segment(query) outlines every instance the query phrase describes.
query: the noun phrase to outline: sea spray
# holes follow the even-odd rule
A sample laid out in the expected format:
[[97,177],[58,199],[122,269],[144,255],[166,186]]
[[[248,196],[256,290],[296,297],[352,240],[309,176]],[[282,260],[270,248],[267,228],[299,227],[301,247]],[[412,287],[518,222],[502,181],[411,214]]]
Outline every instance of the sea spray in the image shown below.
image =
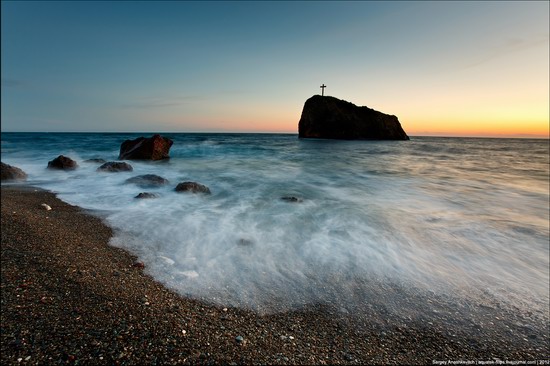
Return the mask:
[[[92,157],[115,161],[121,141],[139,136],[130,134],[2,134],[2,161],[20,167],[29,174],[28,183],[52,190],[68,202],[99,213],[116,231],[111,243],[136,253],[146,265],[146,271],[171,288],[184,295],[227,306],[239,306],[267,312],[298,308],[311,304],[329,304],[343,311],[366,311],[373,306],[397,316],[424,317],[435,308],[424,300],[428,294],[448,310],[470,314],[474,303],[532,311],[547,319],[549,275],[548,140],[417,138],[404,142],[300,140],[294,135],[168,134],[174,141],[169,162],[131,161],[135,171],[110,174],[97,172],[98,163],[84,161]],[[124,182],[135,175],[156,174],[170,181],[169,185],[149,188],[158,198],[140,201],[134,198],[143,188]],[[71,173],[46,171],[47,162],[61,153],[79,162],[79,168]],[[211,188],[211,196],[174,192],[176,183],[193,180]],[[298,197],[300,202],[289,202],[281,197]]]

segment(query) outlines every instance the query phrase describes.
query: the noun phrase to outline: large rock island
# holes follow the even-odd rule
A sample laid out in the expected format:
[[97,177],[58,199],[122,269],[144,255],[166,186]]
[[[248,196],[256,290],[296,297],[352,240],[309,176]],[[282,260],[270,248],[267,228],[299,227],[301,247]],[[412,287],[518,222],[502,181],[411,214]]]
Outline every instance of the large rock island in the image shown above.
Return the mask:
[[332,97],[326,96],[315,95],[305,102],[298,128],[300,138],[316,138],[357,140],[366,139],[393,140],[409,140],[409,138],[403,129],[397,117],[393,115],[389,115],[364,106],[357,106],[352,103]]

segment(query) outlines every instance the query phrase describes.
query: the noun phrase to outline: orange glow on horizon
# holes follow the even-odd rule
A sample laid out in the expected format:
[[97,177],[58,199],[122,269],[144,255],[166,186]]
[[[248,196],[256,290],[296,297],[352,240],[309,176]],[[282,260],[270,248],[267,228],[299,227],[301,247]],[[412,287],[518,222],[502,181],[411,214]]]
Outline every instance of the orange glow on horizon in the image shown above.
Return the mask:
[[450,112],[448,116],[443,114],[433,115],[428,115],[417,112],[414,116],[397,116],[403,128],[408,135],[413,136],[431,135],[436,136],[493,137],[511,137],[550,138],[550,122],[548,112],[544,113],[540,110],[528,112],[504,110],[500,111],[478,111],[474,112],[468,111],[462,111]]
[[[426,116],[418,113],[414,116],[398,116],[400,123],[407,134],[411,136],[424,136],[505,137],[550,138],[550,123],[548,117],[534,114],[528,117],[519,118],[517,113],[505,115],[504,114],[491,116],[481,113],[460,115],[456,112],[453,117],[442,118],[438,115],[432,115]],[[210,116],[191,115],[174,117],[172,114],[148,116],[146,120],[154,121],[158,128],[169,131],[188,132],[283,133],[297,134],[301,111],[284,112],[273,110],[254,111],[253,113],[235,110],[230,113],[220,113]]]
[[418,125],[411,123],[409,128],[403,126],[408,135],[421,135],[425,134],[430,135],[453,136],[472,136],[487,137],[491,136],[498,137],[525,137],[550,138],[550,127],[548,123],[525,122],[521,123],[498,123],[482,122],[474,123],[470,122],[468,123],[428,124],[424,123]]
[[409,136],[429,136],[452,137],[476,137],[499,138],[529,138],[546,139],[550,139],[550,133],[548,132],[545,133],[533,132],[512,131],[508,132],[496,132],[484,130],[462,131],[446,131],[442,130],[438,131],[414,130],[409,130],[411,131],[406,131]]
[[[484,137],[515,137],[538,138],[550,138],[550,131],[549,124],[529,122],[525,122],[520,125],[516,124],[490,123],[485,122],[473,123],[450,123],[446,124],[406,123],[401,122],[402,127],[409,136],[429,136]],[[247,133],[283,133],[298,134],[298,121],[287,122],[277,121],[240,121],[238,122],[227,120],[225,121],[201,121],[192,124],[186,123],[176,123],[171,125],[171,129],[177,130],[199,132],[224,132]],[[184,129],[178,126],[186,126]]]

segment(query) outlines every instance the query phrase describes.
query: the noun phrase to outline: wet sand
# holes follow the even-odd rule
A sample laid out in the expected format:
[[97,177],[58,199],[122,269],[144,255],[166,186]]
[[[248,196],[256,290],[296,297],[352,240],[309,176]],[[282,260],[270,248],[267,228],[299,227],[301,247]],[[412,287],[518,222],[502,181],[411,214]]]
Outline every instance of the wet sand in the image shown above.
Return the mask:
[[[537,331],[524,334],[502,336],[498,333],[481,333],[476,337],[459,331],[450,332],[446,325],[415,320],[407,324],[386,319],[381,328],[380,313],[366,314],[359,318],[349,314],[342,314],[326,306],[310,306],[302,310],[265,315],[234,308],[224,308],[176,295],[151,278],[133,255],[108,244],[113,232],[100,219],[61,201],[52,193],[31,187],[3,185],[1,195],[1,360],[2,365],[21,364],[357,364],[431,364],[438,361],[523,361],[541,364],[549,360],[548,335]],[[47,211],[41,203],[47,203],[52,209]]]

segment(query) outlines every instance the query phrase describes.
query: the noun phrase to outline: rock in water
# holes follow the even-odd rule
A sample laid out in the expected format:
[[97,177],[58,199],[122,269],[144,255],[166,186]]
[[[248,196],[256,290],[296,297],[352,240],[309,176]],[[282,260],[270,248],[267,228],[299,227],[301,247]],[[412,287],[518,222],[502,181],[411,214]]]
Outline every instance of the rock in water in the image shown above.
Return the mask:
[[305,102],[298,128],[300,138],[316,138],[356,140],[367,139],[392,140],[408,140],[409,138],[401,126],[400,122],[396,116],[383,113],[364,106],[359,107],[349,102],[332,97],[315,95]]
[[202,193],[209,194],[211,193],[210,189],[206,186],[195,182],[181,182],[183,183],[179,183],[176,187],[174,191],[181,192]]
[[73,170],[77,168],[78,164],[73,160],[71,158],[61,155],[51,161],[48,162],[48,169],[70,170]]
[[140,137],[133,140],[126,140],[121,144],[119,158],[117,159],[124,160],[160,160],[169,158],[169,150],[173,143],[171,139],[155,134],[150,138]]
[[158,195],[154,193],[146,192],[142,192],[133,198],[139,199],[143,199],[158,198]]
[[19,168],[4,163],[0,163],[1,167],[0,172],[1,170],[1,181],[18,180],[26,180],[27,176],[27,175],[24,171]]
[[169,183],[170,182],[166,179],[157,175],[151,174],[144,174],[146,175],[141,175],[130,178],[125,181],[125,183],[132,183],[137,185],[141,187],[150,187],[161,186]]
[[129,171],[133,171],[133,167],[129,164],[124,162],[108,162],[101,165],[101,166],[97,168],[97,171],[106,172],[112,172]]
[[303,202],[303,199],[297,197],[291,196],[284,196],[280,198],[282,199],[281,200],[288,202],[299,203]]

